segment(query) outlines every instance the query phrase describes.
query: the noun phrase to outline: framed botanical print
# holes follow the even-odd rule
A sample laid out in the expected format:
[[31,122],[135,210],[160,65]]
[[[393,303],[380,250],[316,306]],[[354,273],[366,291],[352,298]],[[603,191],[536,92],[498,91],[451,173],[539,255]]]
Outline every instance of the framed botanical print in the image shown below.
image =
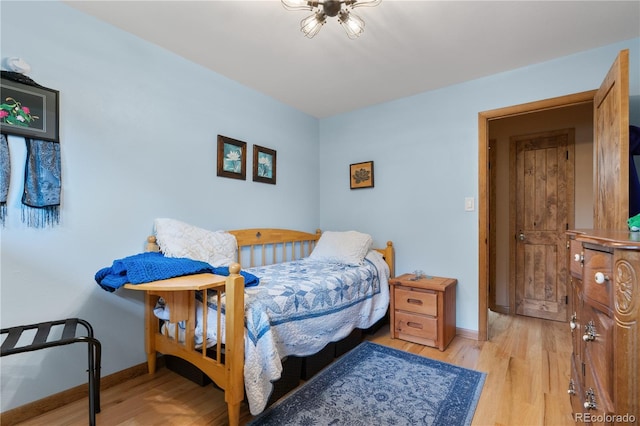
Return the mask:
[[241,141],[220,135],[217,136],[217,176],[246,180],[246,142]]
[[276,184],[276,150],[271,149],[256,145],[254,145],[253,152],[253,181],[272,184]]
[[350,189],[368,188],[374,187],[374,165],[373,161],[366,161],[368,162],[355,163],[350,165]]

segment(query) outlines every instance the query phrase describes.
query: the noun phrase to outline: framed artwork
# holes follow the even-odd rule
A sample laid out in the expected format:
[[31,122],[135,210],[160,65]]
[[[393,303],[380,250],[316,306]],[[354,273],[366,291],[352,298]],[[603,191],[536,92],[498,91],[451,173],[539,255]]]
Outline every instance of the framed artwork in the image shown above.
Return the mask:
[[29,138],[59,142],[59,91],[39,86],[34,86],[7,79],[1,77],[0,82],[0,132]]
[[217,176],[246,180],[246,142],[244,142],[227,137],[218,135],[217,140]]
[[254,145],[253,152],[253,181],[272,184],[276,184],[276,151],[274,150],[256,145]]
[[350,188],[352,189],[369,188],[374,187],[374,165],[373,161],[366,161],[368,162],[355,163],[350,165]]

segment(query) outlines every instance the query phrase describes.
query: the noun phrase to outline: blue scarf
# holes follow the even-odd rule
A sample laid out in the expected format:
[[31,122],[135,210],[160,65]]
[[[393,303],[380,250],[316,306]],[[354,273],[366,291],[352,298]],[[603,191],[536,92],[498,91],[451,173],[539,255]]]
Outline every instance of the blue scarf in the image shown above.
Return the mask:
[[59,215],[61,184],[61,168],[60,145],[56,142],[47,141],[25,138],[27,146],[27,158],[25,172],[24,190],[22,198],[22,221],[31,227],[41,228],[59,223]]
[[8,195],[10,175],[10,162],[9,149],[6,135],[2,134],[0,136],[0,223],[4,228],[6,217],[6,204]]

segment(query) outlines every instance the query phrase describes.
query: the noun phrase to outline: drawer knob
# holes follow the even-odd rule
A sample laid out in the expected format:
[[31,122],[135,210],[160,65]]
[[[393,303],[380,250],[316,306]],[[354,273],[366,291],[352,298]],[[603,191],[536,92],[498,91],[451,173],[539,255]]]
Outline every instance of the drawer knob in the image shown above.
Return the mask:
[[576,329],[577,328],[577,324],[576,322],[577,318],[577,314],[575,313],[574,313],[571,318],[570,323],[570,328],[572,331]]
[[606,281],[608,281],[610,280],[609,276],[608,276],[601,272],[597,272],[596,274],[595,272],[595,282],[598,284],[602,284]]
[[581,254],[577,253],[575,254],[574,255],[574,260],[577,262],[582,262],[583,260],[583,256]]

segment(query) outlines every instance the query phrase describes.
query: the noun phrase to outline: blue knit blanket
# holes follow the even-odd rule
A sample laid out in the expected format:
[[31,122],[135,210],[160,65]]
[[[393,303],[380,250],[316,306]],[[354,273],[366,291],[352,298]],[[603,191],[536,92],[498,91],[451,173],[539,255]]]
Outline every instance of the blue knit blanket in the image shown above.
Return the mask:
[[[214,267],[205,262],[184,258],[177,258],[165,257],[162,253],[150,252],[145,252],[114,261],[111,267],[102,268],[95,275],[95,280],[104,290],[112,292],[128,283],[139,284],[181,276],[202,273],[210,273],[225,276],[229,275],[229,267]],[[259,278],[241,270],[241,274],[245,279],[245,287],[251,287],[259,284]]]

